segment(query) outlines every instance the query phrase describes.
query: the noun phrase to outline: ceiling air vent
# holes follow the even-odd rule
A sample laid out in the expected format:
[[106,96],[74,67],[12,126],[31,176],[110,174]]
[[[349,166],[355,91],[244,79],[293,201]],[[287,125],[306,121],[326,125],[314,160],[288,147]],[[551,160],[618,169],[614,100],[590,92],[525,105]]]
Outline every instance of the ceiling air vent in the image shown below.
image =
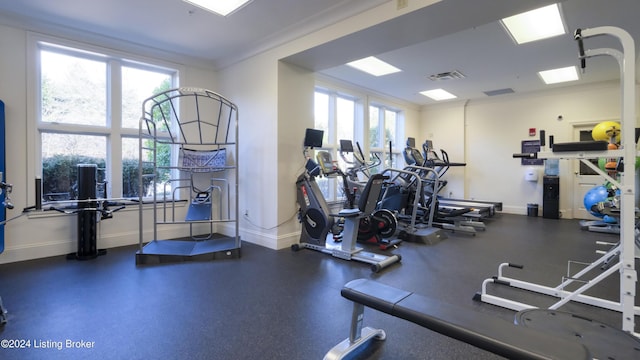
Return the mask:
[[461,79],[465,78],[464,74],[457,70],[452,70],[454,71],[440,73],[432,75],[431,74],[428,78],[433,81],[460,79]]
[[508,94],[516,92],[511,88],[504,88],[502,89],[493,90],[489,91],[485,91],[484,94],[488,96],[494,96]]

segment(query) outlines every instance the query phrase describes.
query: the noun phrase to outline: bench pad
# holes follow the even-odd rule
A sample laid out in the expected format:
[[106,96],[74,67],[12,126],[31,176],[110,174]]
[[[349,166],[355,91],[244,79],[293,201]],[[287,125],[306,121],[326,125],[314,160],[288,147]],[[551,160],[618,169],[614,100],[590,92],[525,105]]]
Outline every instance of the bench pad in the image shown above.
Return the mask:
[[368,279],[357,279],[346,284],[340,292],[343,297],[365,306],[414,323],[429,329],[507,358],[528,359],[591,359],[589,352],[585,346],[577,342],[550,336],[539,331],[514,324],[486,314],[440,302],[437,300],[399,289]]

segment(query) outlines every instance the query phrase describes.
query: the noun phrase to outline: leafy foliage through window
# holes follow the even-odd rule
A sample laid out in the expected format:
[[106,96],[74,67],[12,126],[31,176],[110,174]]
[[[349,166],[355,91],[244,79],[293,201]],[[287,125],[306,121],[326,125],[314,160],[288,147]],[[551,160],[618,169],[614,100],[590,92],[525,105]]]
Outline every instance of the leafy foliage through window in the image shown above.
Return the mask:
[[[42,170],[43,196],[45,201],[75,199],[77,186],[77,165],[89,163],[99,166],[98,181],[108,184],[109,193],[103,195],[111,197],[138,197],[139,190],[138,169],[139,146],[138,129],[143,101],[155,94],[173,87],[177,81],[177,70],[127,60],[108,54],[102,54],[38,41],[39,107],[37,126],[39,133]],[[158,150],[158,163],[169,167],[172,148],[167,143]],[[154,191],[144,184],[143,190],[146,196]],[[168,173],[161,176],[169,179]]]
[[[315,116],[314,127],[324,131],[323,145],[322,149],[330,152],[333,159],[343,171],[354,164],[353,154],[345,154],[344,159],[340,153],[339,140],[351,140],[356,151],[359,143],[367,160],[375,161],[378,157],[381,161],[377,167],[367,170],[371,173],[377,173],[393,165],[400,166],[400,154],[404,147],[401,143],[404,135],[404,128],[401,111],[378,104],[368,104],[368,119],[362,101],[354,96],[325,89],[317,88],[315,92],[314,112]],[[316,180],[326,199],[332,201],[343,198],[342,183],[334,178],[317,178]],[[393,143],[393,150],[389,150],[389,142]],[[368,143],[365,145],[365,137]]]

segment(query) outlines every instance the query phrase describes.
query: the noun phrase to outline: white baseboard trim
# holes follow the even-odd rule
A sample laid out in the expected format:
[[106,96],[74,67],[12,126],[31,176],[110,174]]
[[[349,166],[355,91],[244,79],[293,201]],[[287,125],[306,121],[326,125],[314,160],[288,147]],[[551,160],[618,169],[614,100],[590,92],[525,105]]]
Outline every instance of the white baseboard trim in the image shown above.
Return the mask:
[[[62,239],[58,240],[43,241],[24,245],[20,244],[7,247],[0,257],[0,264],[16,262],[63,255],[69,254],[77,251],[77,239]],[[271,249],[278,250],[289,248],[294,244],[298,243],[300,236],[299,231],[279,235],[261,232],[256,230],[239,228],[239,233],[241,240]],[[109,234],[98,234],[97,246],[101,249],[106,249],[139,244],[139,231],[129,231]],[[188,228],[172,229],[158,230],[158,239],[169,239],[189,236]],[[216,231],[232,237],[235,233],[235,223],[218,224]],[[148,229],[143,232],[145,242],[152,240],[154,230]]]
[[291,246],[292,244],[297,243],[300,236],[300,232],[296,232],[279,235],[270,234],[250,229],[240,229],[240,235],[242,240],[248,242],[275,250],[283,249]]
[[[528,215],[528,210],[527,206],[503,206],[502,213],[512,214],[519,215]],[[560,209],[560,219],[573,219],[573,214],[571,210]],[[538,210],[538,216],[542,216],[542,205],[539,205]]]
[[[58,240],[46,241],[24,245],[20,244],[5,248],[5,250],[0,257],[0,264],[30,260],[69,254],[77,251],[77,239],[68,240],[64,240]],[[113,234],[102,234],[98,233],[97,246],[101,249],[106,249],[139,244],[139,231],[131,231]],[[158,232],[159,239],[168,239],[189,236],[189,232],[184,230],[179,231],[166,229]],[[145,241],[151,240],[152,235],[152,230],[144,231]]]

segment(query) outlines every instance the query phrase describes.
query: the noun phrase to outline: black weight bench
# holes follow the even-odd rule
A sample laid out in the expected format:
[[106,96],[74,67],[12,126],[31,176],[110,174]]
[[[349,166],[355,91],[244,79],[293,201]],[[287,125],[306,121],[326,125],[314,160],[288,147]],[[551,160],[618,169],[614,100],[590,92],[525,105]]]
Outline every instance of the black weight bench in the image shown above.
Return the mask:
[[520,326],[486,314],[440,302],[433,299],[367,279],[356,279],[346,284],[341,291],[342,296],[354,303],[350,336],[330,350],[325,356],[325,360],[342,359],[357,349],[367,345],[371,339],[383,340],[387,337],[383,330],[362,326],[364,318],[364,307],[368,307],[409,321],[437,332],[507,358],[516,359],[592,359],[589,351],[585,346],[577,342],[553,336],[531,328]]

